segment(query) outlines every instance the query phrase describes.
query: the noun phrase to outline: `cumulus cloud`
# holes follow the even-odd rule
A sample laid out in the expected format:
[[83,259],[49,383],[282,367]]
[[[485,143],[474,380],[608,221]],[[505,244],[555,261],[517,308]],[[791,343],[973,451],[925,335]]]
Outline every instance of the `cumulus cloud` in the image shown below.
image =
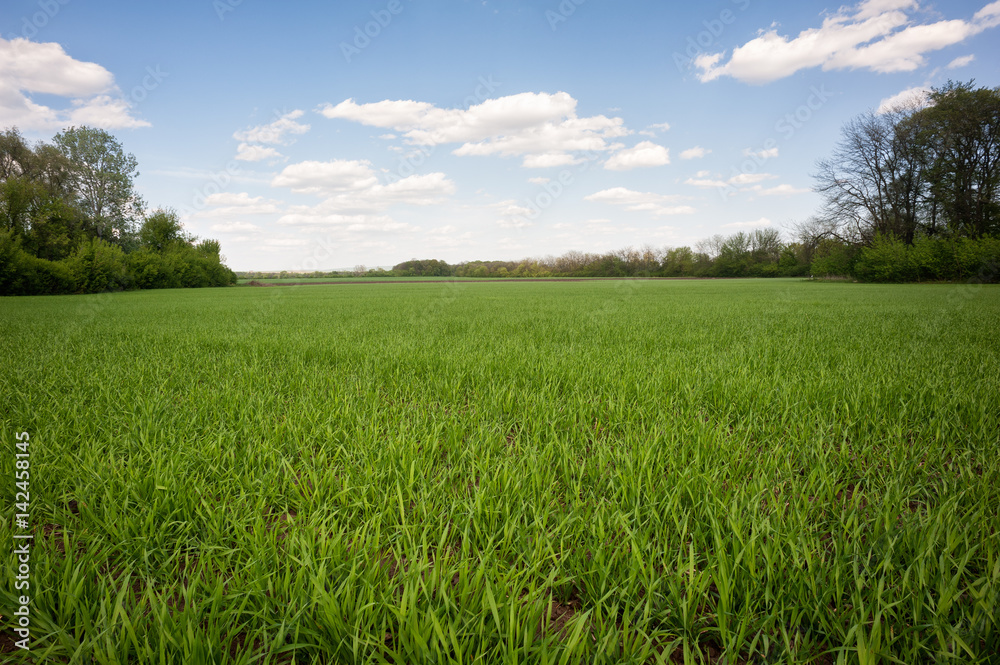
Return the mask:
[[764,160],[778,157],[779,153],[779,147],[772,147],[774,148],[755,150],[748,148],[743,151],[744,156],[755,157],[759,159]]
[[296,122],[305,112],[301,110],[294,110],[280,116],[270,123],[256,126],[234,132],[233,137],[238,141],[250,143],[279,144],[287,144],[289,135],[300,135],[309,131],[311,125]]
[[297,193],[324,194],[365,190],[377,185],[378,178],[369,161],[345,160],[334,160],[329,162],[305,161],[287,166],[273,178],[271,184],[276,187],[286,187]]
[[395,205],[427,206],[441,203],[455,191],[455,184],[440,172],[407,177],[383,185],[368,161],[334,160],[329,162],[307,161],[287,166],[271,180],[272,187],[285,187],[296,193],[315,194],[323,199],[318,205],[291,206],[279,220],[279,224],[298,225],[346,225],[349,230],[378,230],[409,229],[408,225],[394,226],[395,222],[389,218],[377,214]]
[[642,141],[633,147],[620,150],[612,155],[604,164],[604,168],[608,170],[621,171],[666,165],[670,163],[669,150],[662,146],[655,144],[650,141]]
[[195,217],[220,217],[250,215],[272,214],[280,212],[281,201],[270,199],[266,199],[262,196],[252,197],[246,192],[237,193],[225,192],[218,192],[208,195],[205,200],[206,209],[196,213]]
[[239,143],[235,160],[254,162],[269,159],[282,159],[283,157],[275,148],[256,145],[252,145],[245,143]]
[[586,197],[584,200],[605,203],[621,207],[628,211],[647,212],[657,216],[662,216],[694,213],[695,209],[686,205],[674,205],[685,198],[677,195],[664,195],[646,192],[641,192],[621,187],[616,187],[597,192]]
[[740,173],[724,180],[720,177],[710,178],[708,172],[699,172],[696,177],[685,180],[685,184],[703,188],[723,188],[742,187],[755,184],[764,180],[777,178],[777,175],[766,173]]
[[725,53],[703,54],[694,59],[701,81],[709,81],[726,76],[751,84],[763,84],[789,76],[800,70],[819,67],[825,70],[848,69],[866,69],[880,73],[912,71],[926,64],[925,54],[959,43],[976,34],[1000,24],[1000,0],[984,7],[969,20],[957,19],[920,23],[914,16],[919,8],[917,0],[867,0],[850,8],[844,7],[824,18],[821,27],[804,30],[794,37],[780,35],[773,26],[748,42],[735,48],[727,61]]
[[929,102],[929,96],[932,90],[925,86],[919,86],[904,90],[892,96],[886,98],[881,101],[876,112],[879,114],[889,113],[900,109],[914,107],[920,108],[926,106]]
[[722,228],[757,228],[771,226],[772,224],[771,220],[770,220],[765,217],[760,218],[760,219],[752,221],[731,223],[722,225]]
[[360,104],[350,98],[336,105],[327,104],[318,111],[327,118],[349,120],[369,126],[391,129],[401,134],[409,144],[429,146],[456,143],[460,144],[452,153],[461,156],[499,155],[505,157],[520,156],[526,168],[546,168],[577,163],[583,159],[574,153],[613,150],[621,147],[609,140],[629,134],[621,118],[609,118],[602,115],[580,118],[576,112],[577,101],[567,93],[533,93],[529,92],[487,100],[467,108],[440,108],[429,103],[410,100],[390,100]]
[[[576,157],[569,153],[549,152],[550,153],[534,154],[525,155],[522,162],[522,166],[526,168],[551,168],[578,164],[584,161],[583,158]],[[460,154],[457,150],[454,154]]]
[[236,221],[215,224],[210,227],[212,231],[233,233],[234,232],[253,232],[258,231],[260,227],[251,223]]
[[297,109],[280,115],[270,123],[251,127],[233,132],[233,138],[240,142],[235,159],[237,160],[255,162],[267,159],[274,160],[286,159],[275,148],[259,144],[280,145],[287,145],[293,142],[292,135],[301,135],[309,131],[311,125],[296,122],[305,112]]
[[704,157],[712,151],[699,146],[696,146],[685,150],[680,153],[680,158],[684,160],[690,160]]
[[500,216],[495,222],[502,228],[523,228],[534,225],[528,219],[534,214],[532,210],[519,204],[514,199],[498,202],[493,206],[497,211]]
[[711,178],[703,176],[691,178],[689,178],[683,182],[686,184],[702,188],[724,188],[730,185],[727,181],[716,178]]
[[670,130],[670,124],[665,122],[650,125],[645,129],[639,132],[640,134],[649,136],[653,137],[657,136],[659,132],[666,131]]
[[768,188],[758,185],[750,188],[749,191],[766,196],[788,196],[798,194],[811,192],[812,190],[808,188],[798,188],[789,184],[782,184]]
[[970,55],[963,56],[956,58],[950,62],[947,66],[948,69],[955,69],[959,68],[964,67],[972,63],[975,59],[975,55],[969,54]]
[[764,180],[777,178],[777,175],[766,173],[741,173],[730,178],[727,182],[736,186],[749,185],[758,183]]
[[[0,126],[17,126],[25,130],[49,131],[62,129],[71,125],[86,125],[109,129],[147,127],[150,123],[134,117],[132,106],[116,85],[113,75],[99,64],[73,59],[58,43],[37,43],[19,37],[9,41],[0,37]],[[68,100],[65,108],[54,108],[38,102],[31,97],[39,94],[50,95]]]

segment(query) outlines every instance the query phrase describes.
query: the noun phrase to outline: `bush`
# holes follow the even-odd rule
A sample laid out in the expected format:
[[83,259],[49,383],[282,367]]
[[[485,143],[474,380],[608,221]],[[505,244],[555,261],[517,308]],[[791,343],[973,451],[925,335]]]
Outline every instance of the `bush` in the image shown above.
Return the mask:
[[179,283],[171,272],[162,255],[148,248],[144,247],[127,255],[127,266],[136,287],[140,289],[150,289],[178,287]]
[[992,237],[983,237],[976,239],[963,238],[956,243],[955,255],[959,278],[991,283],[1000,282],[1000,238]]
[[39,258],[23,253],[21,264],[22,293],[43,295],[68,294],[76,291],[77,285],[72,271],[65,261],[51,261]]
[[961,272],[956,260],[956,242],[951,239],[920,236],[914,240],[911,250],[911,259],[916,271],[916,279],[924,281],[933,280],[948,280],[960,277]]
[[862,281],[873,282],[903,282],[914,281],[918,279],[918,270],[911,250],[900,238],[878,235],[869,246],[862,248],[855,265],[854,275]]
[[21,257],[23,253],[20,244],[20,239],[11,230],[0,230],[0,295],[12,295],[18,293],[21,270]]
[[91,293],[122,290],[128,288],[132,285],[126,266],[125,255],[121,248],[96,238],[81,242],[76,252],[66,262],[80,292]]
[[827,277],[835,276],[842,277],[854,274],[854,268],[856,249],[848,244],[832,239],[823,239],[817,244],[810,267],[811,274],[816,276]]
[[901,240],[878,237],[870,247],[863,248],[855,268],[855,275],[863,281],[886,282],[953,280],[974,280],[984,282],[1000,282],[1000,239],[991,237],[974,238],[932,238],[923,236],[915,239],[913,246],[906,246]]

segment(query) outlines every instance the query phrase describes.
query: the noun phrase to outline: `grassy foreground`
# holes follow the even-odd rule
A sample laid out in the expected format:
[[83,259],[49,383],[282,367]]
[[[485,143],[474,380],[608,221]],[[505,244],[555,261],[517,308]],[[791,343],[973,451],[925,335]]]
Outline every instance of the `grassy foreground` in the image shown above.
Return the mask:
[[[5,526],[14,518],[14,431],[31,434],[32,651],[3,654],[13,662],[136,663],[924,663],[995,663],[1000,646],[1000,455],[1000,288],[944,285],[879,286],[772,281],[396,284],[138,292],[111,295],[0,299],[0,496]],[[13,574],[0,584],[0,644],[12,640]],[[0,528],[0,558],[6,571],[17,569],[11,528]]]

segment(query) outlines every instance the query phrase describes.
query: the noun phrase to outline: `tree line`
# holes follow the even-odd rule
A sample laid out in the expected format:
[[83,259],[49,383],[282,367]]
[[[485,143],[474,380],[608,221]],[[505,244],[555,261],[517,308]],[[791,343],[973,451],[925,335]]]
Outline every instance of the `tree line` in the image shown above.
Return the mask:
[[926,104],[913,103],[881,112],[869,111],[847,123],[832,155],[819,163],[816,188],[825,198],[820,213],[797,228],[800,238],[817,247],[817,260],[811,271],[823,275],[848,275],[866,281],[957,280],[999,281],[1000,269],[1000,88],[976,88],[973,83],[949,83],[931,91]]
[[149,211],[134,187],[138,160],[124,150],[116,138],[104,130],[87,127],[73,127],[57,134],[51,143],[29,144],[15,127],[0,132],[0,295],[87,293],[140,288],[163,288],[220,286],[236,283],[236,275],[224,264],[218,240],[200,240],[185,232],[176,212],[168,208]]
[[[374,278],[383,277],[461,277],[484,278],[603,277],[771,277],[808,275],[814,247],[800,242],[785,242],[777,229],[758,229],[748,232],[738,232],[728,236],[717,235],[699,242],[693,247],[630,247],[602,253],[572,251],[559,256],[547,256],[514,261],[478,260],[452,264],[436,259],[409,260],[387,269],[358,266],[348,271],[316,272],[298,275],[317,278],[352,277]],[[286,278],[297,276],[286,272],[279,273],[249,272],[239,276],[252,279]]]
[[693,247],[626,249],[599,255],[571,252],[558,258],[530,259],[516,262],[476,261],[451,266],[439,261],[408,261],[393,267],[392,275],[447,275],[477,277],[625,277],[629,276],[754,277],[792,276],[849,277],[863,281],[886,282],[956,280],[1000,282],[1000,89],[952,82],[931,91],[925,103],[913,103],[886,110],[866,112],[845,125],[832,156],[819,162],[815,188],[825,199],[819,214],[794,228],[789,241],[772,228],[711,237]]

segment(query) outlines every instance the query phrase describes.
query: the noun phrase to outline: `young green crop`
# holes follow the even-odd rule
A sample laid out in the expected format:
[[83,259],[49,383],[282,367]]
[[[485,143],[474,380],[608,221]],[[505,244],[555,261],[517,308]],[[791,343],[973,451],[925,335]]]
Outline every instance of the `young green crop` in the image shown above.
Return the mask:
[[[997,662],[1000,578],[999,345],[1000,287],[880,286],[771,281],[638,281],[385,284],[166,291],[0,300],[0,430],[10,451],[15,431],[30,431],[32,444],[32,651],[4,654],[14,662],[133,663],[840,663]],[[5,524],[14,520],[13,454],[0,456],[0,493]],[[14,564],[12,531],[0,530],[0,558]],[[13,607],[16,595],[9,579],[0,588],[0,608]],[[12,635],[9,610],[1,609],[3,635]]]

